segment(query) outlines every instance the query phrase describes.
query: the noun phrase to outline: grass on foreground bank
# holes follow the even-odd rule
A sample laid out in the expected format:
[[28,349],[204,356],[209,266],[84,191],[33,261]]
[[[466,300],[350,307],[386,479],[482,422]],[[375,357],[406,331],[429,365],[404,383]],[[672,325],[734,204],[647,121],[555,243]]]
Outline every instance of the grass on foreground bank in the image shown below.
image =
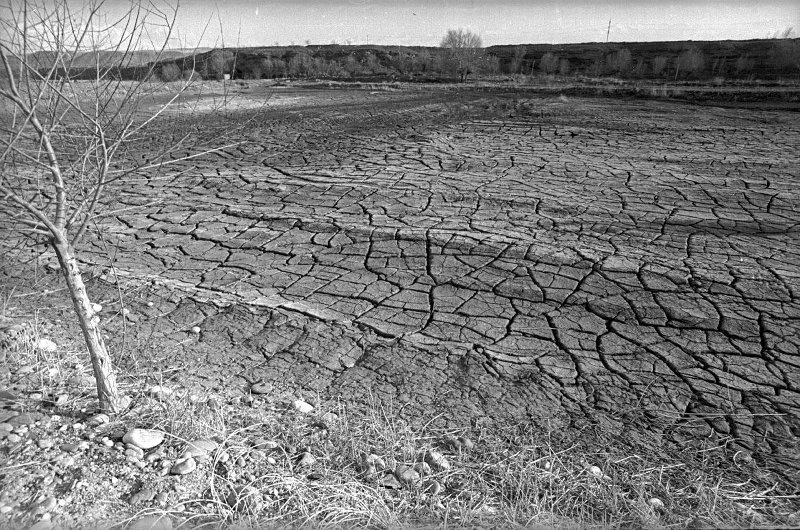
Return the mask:
[[[159,373],[149,370],[142,351],[137,374],[120,377],[120,388],[133,399],[130,409],[96,428],[89,424],[96,398],[89,364],[72,321],[47,321],[45,312],[34,311],[35,318],[6,335],[0,379],[0,413],[31,412],[43,415],[18,436],[19,441],[0,440],[1,526],[72,527],[93,521],[118,528],[144,528],[144,522],[183,528],[201,528],[310,526],[391,528],[400,526],[453,527],[763,527],[800,524],[798,499],[775,487],[776,478],[749,459],[710,440],[668,453],[620,442],[601,446],[591,434],[549,430],[546,424],[501,424],[485,419],[456,430],[439,428],[438,416],[408,418],[399,407],[372,399],[362,405],[308,398],[315,409],[302,414],[290,400],[263,395],[221,396],[162,380]],[[107,447],[133,426],[165,432],[165,442],[150,453],[159,453],[152,461],[125,457],[120,447]],[[181,477],[163,473],[187,441],[212,438],[217,446],[194,471]],[[135,496],[144,490],[163,495],[142,501]],[[5,292],[4,316],[9,317],[10,294]],[[56,504],[47,511],[41,507],[51,496]],[[78,451],[64,451],[65,444],[80,445]],[[39,340],[53,339],[55,350]]]

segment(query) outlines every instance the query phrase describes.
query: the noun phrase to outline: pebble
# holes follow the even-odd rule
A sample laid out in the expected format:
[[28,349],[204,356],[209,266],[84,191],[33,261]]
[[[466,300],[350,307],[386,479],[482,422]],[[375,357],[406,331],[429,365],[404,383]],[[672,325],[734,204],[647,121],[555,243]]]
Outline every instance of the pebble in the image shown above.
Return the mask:
[[216,449],[218,445],[215,441],[208,439],[199,439],[189,443],[184,447],[179,455],[179,458],[194,457],[206,457]]
[[419,481],[420,477],[419,473],[412,468],[402,464],[399,464],[395,469],[394,474],[397,479],[402,483],[410,484]]
[[22,438],[17,434],[13,433],[6,435],[6,440],[11,443],[16,443],[20,442]]
[[661,499],[654,497],[649,499],[648,503],[653,509],[657,510],[661,510],[665,507],[664,503]]
[[308,452],[304,452],[300,457],[297,462],[297,468],[311,467],[316,461],[316,458],[312,454]]
[[43,338],[39,338],[41,339],[37,340],[34,347],[42,351],[50,353],[55,352],[58,348],[55,342],[49,339]]
[[0,505],[0,514],[5,514],[10,512],[14,509],[10,506],[6,505],[2,505],[1,507]]
[[163,491],[158,493],[155,497],[155,502],[162,506],[166,504],[168,500],[168,493],[165,491]]
[[425,482],[424,487],[425,492],[431,495],[436,495],[440,493],[444,489],[442,485],[436,480],[430,480]]
[[147,388],[147,393],[154,397],[158,399],[164,399],[173,394],[173,390],[167,386],[159,385],[153,385]]
[[0,423],[0,431],[8,433],[10,432],[15,428],[10,423],[4,422],[5,423]]
[[201,332],[201,328],[199,326],[195,326],[191,328],[191,332],[195,334],[199,334]]
[[90,418],[87,423],[91,426],[96,427],[108,423],[110,420],[109,415],[102,413],[95,415]]
[[149,502],[155,497],[155,493],[152,489],[144,487],[132,495],[129,499],[129,504],[134,505],[145,502]]
[[130,430],[123,436],[122,440],[124,443],[131,444],[141,449],[147,450],[157,446],[163,442],[164,438],[164,433],[156,430],[135,428]]
[[75,452],[79,450],[79,445],[75,443],[64,443],[59,446],[59,448],[63,451],[69,453]]
[[431,474],[432,472],[431,468],[429,464],[425,462],[419,462],[414,465],[414,470],[421,476],[426,476]]
[[299,413],[307,414],[313,411],[314,407],[308,403],[302,400],[297,400],[293,401],[293,406]]
[[128,444],[124,452],[125,455],[138,460],[144,458],[144,451],[138,447],[132,444]]
[[332,412],[326,412],[321,416],[321,420],[326,423],[329,424],[335,424],[338,420],[338,415]]
[[259,449],[269,451],[276,449],[278,446],[278,442],[268,440],[264,438],[258,438],[253,440],[252,444],[255,449]]
[[394,475],[390,473],[386,473],[379,480],[379,484],[387,488],[395,489],[399,489],[403,486]]
[[189,457],[178,461],[169,469],[169,473],[175,475],[184,475],[192,472],[197,468],[197,464],[193,457]]
[[34,512],[40,514],[49,512],[56,508],[57,504],[57,499],[51,495],[40,500],[34,507]]
[[92,303],[92,309],[95,313],[99,313],[101,312],[103,308],[101,304],[97,303]]
[[443,454],[435,450],[430,450],[426,452],[424,458],[424,462],[428,464],[433,470],[440,471],[445,471],[449,470],[451,466],[449,462]]
[[259,382],[251,386],[250,390],[252,394],[265,394],[270,393],[273,389],[272,384],[264,382]]
[[108,438],[103,438],[101,441],[101,443],[105,446],[110,448],[114,446],[114,442]]
[[14,427],[22,425],[28,425],[33,424],[37,419],[30,413],[25,412],[15,416],[9,419],[8,423]]

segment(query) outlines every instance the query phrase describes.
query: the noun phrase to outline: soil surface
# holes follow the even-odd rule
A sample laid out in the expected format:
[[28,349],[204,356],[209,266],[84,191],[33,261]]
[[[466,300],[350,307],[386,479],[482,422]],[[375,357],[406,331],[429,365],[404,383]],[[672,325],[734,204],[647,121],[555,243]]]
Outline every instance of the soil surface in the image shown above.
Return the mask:
[[[682,443],[708,436],[727,437],[788,469],[799,469],[800,403],[800,114],[646,101],[521,96],[512,92],[301,90],[287,88],[271,91],[264,113],[234,140],[244,142],[216,154],[171,165],[157,176],[141,175],[118,186],[108,201],[114,213],[100,224],[102,238],[88,242],[81,258],[111,281],[107,248],[127,297],[129,344],[155,336],[164,349],[164,366],[190,366],[180,372],[214,389],[239,388],[263,380],[279,391],[318,393],[351,402],[379,399],[403,403],[405,412],[440,410],[445,420],[462,422],[484,416],[541,422],[565,428],[591,422],[610,434]],[[214,134],[214,122],[193,118],[203,134]],[[151,138],[152,150],[165,139]]]

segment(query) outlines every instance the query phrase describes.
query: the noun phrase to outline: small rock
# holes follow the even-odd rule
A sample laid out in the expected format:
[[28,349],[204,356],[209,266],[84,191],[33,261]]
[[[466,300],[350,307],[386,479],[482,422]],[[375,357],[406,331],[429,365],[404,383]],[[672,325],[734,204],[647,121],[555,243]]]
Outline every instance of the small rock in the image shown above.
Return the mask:
[[17,443],[21,441],[23,439],[19,435],[15,433],[12,433],[7,435],[5,439],[10,443]]
[[141,503],[150,501],[155,497],[155,493],[152,489],[144,487],[135,493],[129,498],[129,502],[132,506]]
[[252,385],[250,389],[251,393],[259,395],[263,394],[267,394],[272,392],[273,388],[272,384],[264,382],[260,382]]
[[279,444],[277,442],[268,440],[264,438],[258,438],[252,441],[253,448],[262,450],[269,451],[273,450],[277,448]]
[[307,414],[314,410],[313,406],[306,402],[298,399],[293,402],[293,406],[299,413]]
[[215,441],[208,439],[199,439],[201,440],[196,440],[189,443],[185,446],[179,455],[179,458],[194,457],[206,457],[216,449],[218,445]]
[[97,303],[92,303],[92,309],[94,312],[95,313],[99,313],[103,310],[103,306],[101,304]]
[[194,458],[190,457],[178,461],[170,468],[169,473],[175,475],[184,475],[192,472],[197,468],[197,464]]
[[373,473],[376,471],[383,471],[387,469],[387,466],[383,458],[377,455],[371,453],[367,455],[364,455],[362,459],[362,468],[366,468],[373,467]]
[[9,423],[5,422],[1,423],[0,424],[0,432],[4,432],[9,433],[14,430],[14,426]]
[[226,503],[233,509],[243,513],[252,513],[260,510],[261,500],[261,492],[256,488],[250,485],[233,489],[226,497]]
[[6,505],[2,505],[1,507],[0,505],[0,514],[5,514],[10,512],[14,509],[10,506]]
[[593,465],[588,468],[589,473],[595,477],[599,479],[608,480],[612,480],[608,476],[603,473],[602,469],[597,466]]
[[449,470],[451,466],[449,462],[443,454],[435,450],[430,450],[426,452],[424,458],[424,462],[428,464],[433,470],[440,471],[445,471]]
[[156,430],[134,428],[125,433],[122,439],[124,443],[128,443],[145,450],[155,447],[163,442],[164,438],[164,433]]
[[321,416],[321,420],[326,423],[330,425],[335,424],[338,420],[338,415],[332,412],[326,412]]
[[429,464],[425,462],[417,462],[414,466],[414,470],[421,476],[426,476],[431,474],[432,472],[431,468]]
[[114,442],[108,438],[105,438],[101,440],[101,442],[102,444],[107,447],[110,448],[114,446]]
[[442,485],[436,480],[430,480],[425,482],[424,487],[425,492],[431,495],[438,495],[444,489]]
[[154,499],[157,504],[161,506],[165,506],[168,501],[168,494],[166,491],[162,491],[157,494]]
[[663,510],[665,506],[663,501],[658,498],[654,497],[649,499],[648,504],[655,510]]
[[34,347],[39,350],[50,353],[55,352],[58,348],[55,342],[49,339],[44,338],[40,338],[35,343]]
[[34,423],[38,419],[31,413],[24,412],[13,417],[8,420],[8,423],[15,427],[22,425],[29,425]]
[[390,473],[386,473],[379,480],[379,484],[387,488],[394,489],[399,489],[403,486],[394,475]]
[[474,448],[474,444],[471,439],[470,439],[466,437],[460,437],[456,440],[461,444],[462,451],[469,451],[473,449]]
[[140,448],[132,444],[128,444],[124,452],[125,455],[132,458],[136,460],[141,460],[144,456],[144,451]]
[[297,461],[296,468],[303,468],[310,467],[316,462],[316,458],[312,454],[308,452],[302,453]]
[[78,451],[79,447],[79,445],[75,443],[64,443],[59,446],[59,448],[63,451],[68,453],[72,453]]
[[128,530],[172,530],[173,526],[171,521],[167,515],[150,515],[137,520],[128,527]]
[[191,332],[194,334],[200,334],[201,330],[202,329],[198,326],[195,326],[191,328]]
[[38,514],[46,513],[51,511],[57,507],[57,500],[54,496],[49,496],[44,498],[35,504],[33,508],[34,512]]
[[395,477],[402,483],[407,484],[411,484],[416,482],[420,480],[420,474],[412,468],[405,465],[399,464],[396,468],[394,472]]
[[108,423],[110,421],[110,417],[105,413],[101,413],[93,416],[89,418],[87,422],[90,426],[95,427]]
[[150,301],[148,301],[147,304],[148,307],[152,307],[154,306],[154,302]]

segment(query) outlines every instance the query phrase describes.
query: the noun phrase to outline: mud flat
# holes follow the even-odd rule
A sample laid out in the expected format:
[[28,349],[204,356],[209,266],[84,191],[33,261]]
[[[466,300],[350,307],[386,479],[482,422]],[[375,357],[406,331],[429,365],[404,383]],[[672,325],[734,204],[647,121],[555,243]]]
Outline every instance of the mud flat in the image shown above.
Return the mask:
[[[118,189],[112,199],[116,213],[102,224],[104,243],[113,246],[116,272],[126,286],[160,293],[161,301],[150,307],[134,298],[131,332],[165,341],[165,362],[195,366],[191,377],[213,388],[237,388],[262,379],[279,391],[301,388],[354,403],[372,398],[403,404],[404,413],[442,411],[450,422],[489,417],[542,422],[565,428],[592,424],[610,434],[685,442],[705,436],[726,437],[797,470],[800,410],[800,114],[650,101],[524,96],[510,92],[304,90],[272,93],[272,109],[241,134],[243,143],[210,157],[188,161],[150,179],[146,175]],[[108,265],[102,241],[90,241],[83,257],[101,270]],[[203,329],[198,338],[188,332],[193,325]]]

